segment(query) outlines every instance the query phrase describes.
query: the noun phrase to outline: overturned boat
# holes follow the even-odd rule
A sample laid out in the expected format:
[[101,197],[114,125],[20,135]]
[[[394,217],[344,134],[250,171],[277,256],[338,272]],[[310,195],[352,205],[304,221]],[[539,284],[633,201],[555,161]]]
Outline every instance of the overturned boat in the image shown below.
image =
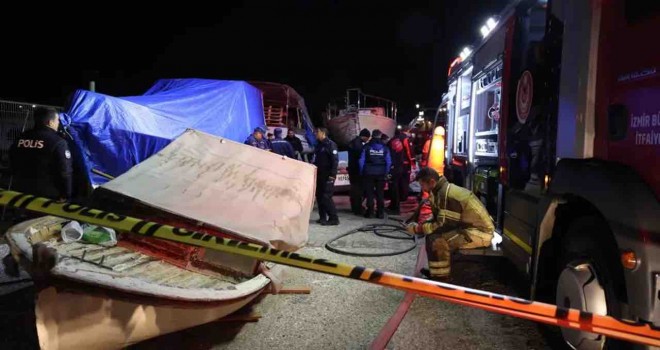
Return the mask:
[[53,217],[44,217],[19,224],[9,229],[6,236],[14,254],[34,276],[45,273],[35,269],[43,263],[44,253],[35,248],[42,246],[49,249],[47,255],[57,261],[49,271],[48,286],[38,292],[35,308],[39,345],[43,349],[118,349],[143,340],[216,320],[234,312],[253,300],[271,281],[262,274],[248,277],[189,271],[150,254],[145,254],[131,246],[126,237],[121,237],[117,247],[106,247],[97,244],[65,243],[59,238],[59,229],[66,220]]
[[360,130],[365,128],[371,131],[378,129],[391,138],[396,130],[396,116],[397,108],[395,102],[382,98],[362,93],[361,89],[348,89],[346,97],[346,108],[341,110],[335,115],[328,115],[326,122],[327,127],[330,132],[332,139],[337,143],[340,148],[346,148],[352,139],[359,135]]
[[[116,349],[153,337],[213,321],[234,312],[256,298],[270,283],[277,271],[256,260],[117,231],[116,244],[110,246],[82,241],[63,242],[61,230],[68,220],[54,217],[43,217],[11,226],[6,235],[12,254],[32,275],[39,288],[36,305],[36,320],[40,346],[44,349]],[[120,214],[130,214],[164,224],[170,224],[225,237],[232,237],[294,251],[305,244],[314,194],[315,168],[311,165],[198,131],[189,130],[161,150],[125,173],[95,189],[92,206]]]

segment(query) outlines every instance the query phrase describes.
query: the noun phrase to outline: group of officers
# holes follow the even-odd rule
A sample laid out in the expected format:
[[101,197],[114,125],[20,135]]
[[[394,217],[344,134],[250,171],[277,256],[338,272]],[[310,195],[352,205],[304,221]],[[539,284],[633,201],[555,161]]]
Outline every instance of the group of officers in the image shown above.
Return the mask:
[[[364,129],[351,141],[348,147],[349,157],[348,169],[350,185],[350,199],[352,212],[356,215],[363,215],[369,219],[374,213],[374,192],[376,196],[376,206],[375,215],[379,218],[384,218],[384,191],[385,183],[389,180],[390,197],[391,201],[388,210],[391,215],[399,215],[401,202],[406,201],[409,195],[409,185],[410,173],[412,169],[413,159],[407,130],[396,130],[394,137],[390,139],[378,129],[371,131]],[[366,211],[362,204],[366,196]]]
[[[445,280],[449,277],[451,252],[460,248],[475,248],[489,246],[493,237],[494,227],[492,219],[479,199],[469,190],[452,184],[443,176],[431,168],[421,168],[416,177],[424,192],[428,194],[428,203],[433,215],[408,224],[406,231],[412,235],[422,234],[426,236],[426,247],[429,259],[429,268],[422,271],[427,277],[438,280]],[[351,143],[349,150],[349,173],[351,185],[351,206],[354,213],[370,217],[374,214],[374,193],[377,201],[376,217],[382,218],[384,211],[384,181],[391,180],[392,200],[390,208],[393,213],[398,213],[400,201],[408,198],[408,185],[412,155],[405,131],[397,132],[392,140],[385,142],[381,131],[364,129]],[[58,133],[60,117],[54,108],[41,107],[34,110],[34,128],[21,134],[10,148],[10,159],[13,178],[13,189],[34,195],[64,201],[72,200],[72,156],[65,139]],[[340,225],[332,197],[338,165],[338,146],[329,138],[327,128],[317,128],[316,135],[318,142],[315,149],[314,163],[317,167],[316,197],[320,216],[318,223],[322,225]],[[264,130],[258,128],[245,143],[259,148],[295,158],[296,152],[302,153],[302,145],[291,129],[286,139],[281,139],[282,129],[275,129],[275,139],[269,141],[263,137]],[[365,193],[367,201],[366,210],[363,212],[362,200]]]
[[285,138],[282,137],[283,131],[280,127],[274,130],[274,134],[268,134],[268,137],[265,137],[267,131],[262,127],[257,127],[250,136],[246,139],[245,144],[285,156],[292,158],[302,159],[303,149],[302,142],[295,134],[294,129],[289,129]]
[[[384,190],[386,181],[391,180],[391,203],[389,209],[392,214],[399,214],[401,201],[406,201],[409,193],[408,189],[412,160],[412,156],[407,134],[398,130],[393,139],[388,142],[384,134],[378,129],[371,131],[363,129],[360,133],[349,145],[349,162],[348,166],[349,180],[351,185],[350,196],[352,212],[357,215],[364,215],[367,219],[374,215],[378,218],[384,218]],[[318,142],[315,150],[314,163],[317,167],[317,177],[316,194],[319,212],[317,223],[326,226],[339,225],[339,221],[336,208],[332,199],[338,168],[338,152],[337,145],[329,138],[327,128],[317,128],[316,135]],[[362,204],[366,196],[366,211]],[[377,201],[374,208],[374,196]]]

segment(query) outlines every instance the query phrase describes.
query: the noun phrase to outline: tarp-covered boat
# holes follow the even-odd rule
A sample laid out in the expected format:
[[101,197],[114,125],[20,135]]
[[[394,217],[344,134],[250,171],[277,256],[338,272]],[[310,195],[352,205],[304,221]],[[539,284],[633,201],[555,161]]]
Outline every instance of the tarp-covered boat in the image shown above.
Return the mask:
[[105,183],[108,179],[92,172],[92,169],[117,177],[139,163],[153,155],[190,128],[242,143],[254,128],[265,125],[261,91],[246,82],[199,79],[164,79],[159,81],[143,95],[119,98],[79,89],[75,94],[63,120],[79,149],[85,165],[86,174],[92,184],[97,185]]

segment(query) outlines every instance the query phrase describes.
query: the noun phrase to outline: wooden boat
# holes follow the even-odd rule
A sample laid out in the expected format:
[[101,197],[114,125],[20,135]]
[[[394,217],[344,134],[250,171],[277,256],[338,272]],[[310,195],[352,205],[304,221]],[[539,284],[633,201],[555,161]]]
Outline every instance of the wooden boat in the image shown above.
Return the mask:
[[[139,241],[132,241],[128,234],[120,233],[117,246],[111,247],[78,242],[66,243],[61,240],[59,229],[66,220],[53,217],[43,217],[15,225],[8,230],[6,236],[12,254],[33,276],[37,284],[45,288],[38,292],[36,306],[37,330],[41,349],[117,349],[146,339],[213,321],[232,313],[253,300],[271,281],[262,274],[243,276],[222,274],[214,270],[191,271],[159,258],[154,254],[145,254],[139,246]],[[47,284],[45,278],[44,264],[48,264],[44,256],[53,258],[51,266],[47,266]]]
[[[206,323],[230,314],[247,304],[268,286],[277,271],[265,268],[263,263],[253,259],[128,233],[119,232],[116,246],[111,247],[77,242],[64,243],[60,237],[64,218],[44,217],[10,227],[6,235],[13,255],[31,274],[37,287],[36,318],[40,346],[44,349],[116,349],[153,337]],[[96,189],[91,199],[91,207],[216,235],[237,237],[243,240],[294,251],[305,244],[314,194],[315,166],[189,129],[162,150],[118,177]]]

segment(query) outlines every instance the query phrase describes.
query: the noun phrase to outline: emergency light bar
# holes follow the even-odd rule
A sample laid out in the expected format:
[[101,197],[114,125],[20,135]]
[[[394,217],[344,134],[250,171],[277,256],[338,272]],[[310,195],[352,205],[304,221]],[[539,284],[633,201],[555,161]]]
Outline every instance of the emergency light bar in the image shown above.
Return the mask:
[[472,51],[469,47],[466,47],[461,51],[460,56],[461,60],[465,61],[464,60],[471,55]]
[[490,34],[495,27],[496,27],[498,22],[493,18],[491,16],[481,28],[480,31],[484,39],[485,38]]

